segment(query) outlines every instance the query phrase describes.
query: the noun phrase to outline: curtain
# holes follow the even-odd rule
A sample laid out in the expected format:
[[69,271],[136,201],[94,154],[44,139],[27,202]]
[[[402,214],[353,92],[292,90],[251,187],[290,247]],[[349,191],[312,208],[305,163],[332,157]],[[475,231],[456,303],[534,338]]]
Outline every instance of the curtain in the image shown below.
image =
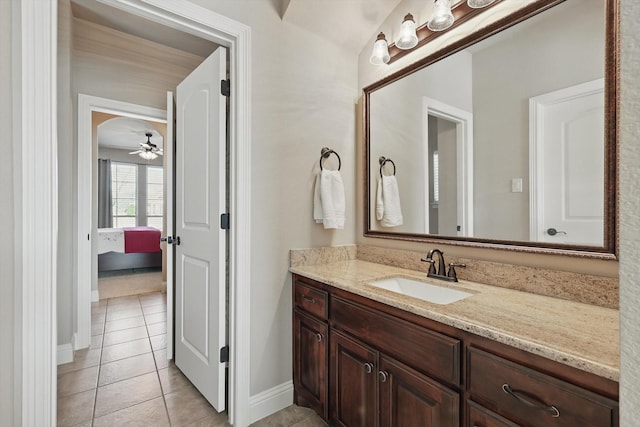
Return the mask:
[[111,168],[111,160],[107,159],[98,159],[98,228],[113,228],[112,202],[112,191]]

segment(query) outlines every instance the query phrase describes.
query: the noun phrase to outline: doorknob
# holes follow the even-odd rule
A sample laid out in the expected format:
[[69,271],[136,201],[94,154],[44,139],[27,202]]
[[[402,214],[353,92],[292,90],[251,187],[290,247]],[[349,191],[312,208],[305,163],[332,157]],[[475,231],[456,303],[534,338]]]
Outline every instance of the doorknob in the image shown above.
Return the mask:
[[171,244],[180,245],[181,241],[179,236],[174,237],[172,236],[169,236],[165,237],[161,237],[160,240],[162,242],[166,242],[167,244]]
[[568,234],[564,231],[558,231],[557,229],[553,228],[548,228],[546,231],[548,235],[553,236],[560,234],[566,235]]

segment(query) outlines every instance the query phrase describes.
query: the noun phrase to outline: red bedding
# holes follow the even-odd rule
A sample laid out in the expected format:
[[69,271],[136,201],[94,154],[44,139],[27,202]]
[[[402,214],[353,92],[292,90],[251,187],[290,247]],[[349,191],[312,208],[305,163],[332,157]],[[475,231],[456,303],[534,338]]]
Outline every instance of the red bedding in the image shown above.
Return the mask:
[[161,231],[155,228],[144,226],[140,226],[136,227],[123,227],[124,233],[125,253],[151,253],[160,251],[160,243]]

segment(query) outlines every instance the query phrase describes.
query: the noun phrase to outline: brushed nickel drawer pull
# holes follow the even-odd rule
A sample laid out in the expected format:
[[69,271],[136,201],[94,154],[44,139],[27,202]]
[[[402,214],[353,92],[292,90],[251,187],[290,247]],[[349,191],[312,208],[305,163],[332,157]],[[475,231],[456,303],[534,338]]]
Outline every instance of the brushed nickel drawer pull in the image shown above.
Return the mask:
[[308,302],[315,305],[316,301],[314,298],[310,298],[305,295],[302,296],[302,297],[304,301]]
[[532,398],[526,398],[518,394],[519,393],[515,391],[506,383],[502,385],[503,391],[508,394],[515,398],[522,403],[530,407],[542,410],[551,414],[551,416],[556,418],[560,416],[559,410],[554,406],[549,406],[543,403],[530,400]]
[[317,333],[316,336],[317,341],[320,342],[322,341],[323,337],[323,335],[319,333]]
[[388,373],[384,371],[379,371],[378,376],[380,381],[382,382],[386,382],[388,378]]
[[374,365],[372,363],[368,362],[366,363],[364,363],[364,368],[366,373],[368,374],[372,373],[373,369],[374,369]]

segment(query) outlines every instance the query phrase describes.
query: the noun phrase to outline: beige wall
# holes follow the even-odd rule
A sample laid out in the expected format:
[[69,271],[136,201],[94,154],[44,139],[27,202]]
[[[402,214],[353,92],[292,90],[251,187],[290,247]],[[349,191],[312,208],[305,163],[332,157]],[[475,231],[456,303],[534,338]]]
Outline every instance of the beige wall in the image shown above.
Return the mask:
[[[2,34],[0,38],[0,75],[4,77],[0,79],[0,128],[3,132],[4,137],[0,139],[0,151],[5,159],[3,166],[0,171],[0,235],[5,236],[5,244],[0,245],[0,270],[2,277],[0,281],[0,291],[2,295],[0,299],[0,336],[4,342],[0,349],[0,364],[3,368],[0,377],[0,412],[3,422],[14,426],[14,404],[20,403],[14,399],[14,382],[15,378],[14,363],[15,342],[16,312],[14,305],[15,290],[19,285],[14,274],[17,260],[16,253],[19,249],[16,245],[18,237],[15,227],[14,212],[16,208],[17,195],[14,191],[14,184],[13,173],[20,173],[21,169],[16,163],[14,148],[19,142],[12,137],[12,83],[14,75],[12,74],[11,23],[12,3],[8,1],[0,1],[0,26]],[[19,361],[20,355],[16,354]]]
[[638,42],[638,32],[640,28],[640,4],[635,0],[620,0],[621,22],[621,119],[620,172],[620,245],[621,249],[620,264],[621,356],[621,413],[620,426],[637,425],[640,405],[640,321],[640,173],[640,119],[638,115],[640,108],[640,86],[637,78],[640,73],[640,46]]
[[[431,247],[439,247],[452,256],[466,257],[481,260],[486,260],[566,271],[578,272],[603,276],[614,277],[618,276],[618,265],[617,261],[584,259],[575,257],[522,253],[495,249],[474,248],[433,243],[406,242],[386,239],[365,238],[362,232],[364,228],[363,219],[363,203],[358,202],[356,217],[358,221],[356,239],[357,243],[427,252]],[[503,2],[466,24],[446,34],[424,47],[408,55],[391,65],[380,67],[373,66],[368,62],[374,35],[372,34],[371,43],[364,46],[359,56],[358,85],[361,89],[414,62],[461,38],[469,28],[477,29],[496,19],[512,12],[530,2],[524,0],[520,2]],[[425,6],[410,0],[403,0],[379,29],[385,32],[388,39],[394,39],[388,35],[396,34],[402,21],[402,14],[408,10],[415,11],[414,16],[420,22],[426,22],[430,12],[430,5],[425,12]],[[364,173],[362,160],[364,140],[360,131],[357,144],[358,180],[362,179]],[[361,186],[358,186],[357,200],[364,200]],[[362,114],[362,102],[360,102],[360,114]]]

